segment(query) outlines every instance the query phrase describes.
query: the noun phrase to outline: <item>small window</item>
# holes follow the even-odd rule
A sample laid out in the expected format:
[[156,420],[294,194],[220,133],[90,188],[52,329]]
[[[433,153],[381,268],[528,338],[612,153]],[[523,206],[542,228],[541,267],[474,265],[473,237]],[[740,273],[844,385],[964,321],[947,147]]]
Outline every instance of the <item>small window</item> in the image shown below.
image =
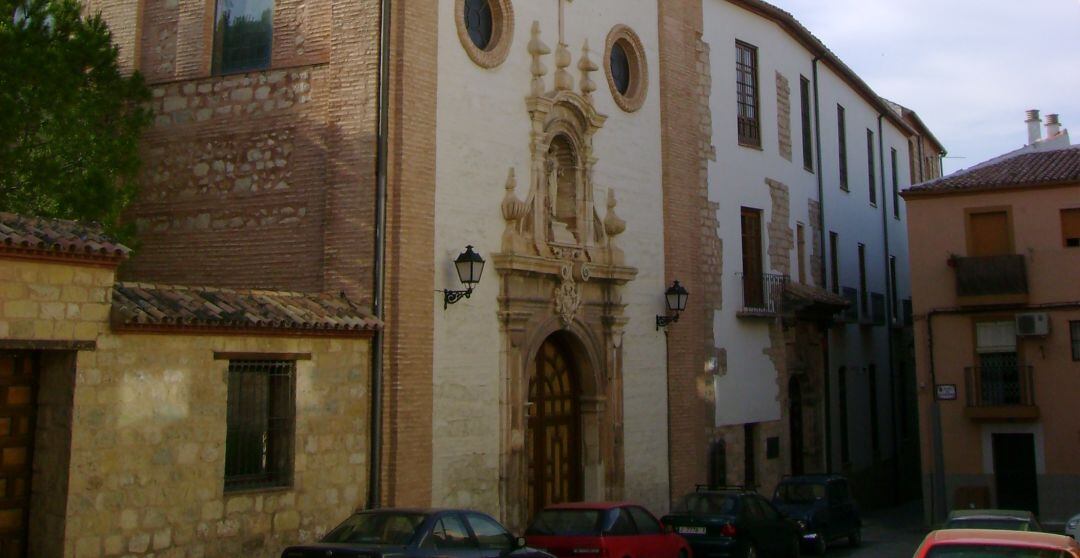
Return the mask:
[[221,74],[265,69],[270,66],[273,34],[273,22],[274,0],[218,0],[215,20],[213,62],[213,73]]
[[1080,248],[1080,208],[1075,208],[1071,209],[1065,209],[1061,210],[1061,221],[1064,246],[1070,248]]
[[843,106],[837,104],[837,127],[838,139],[839,161],[839,178],[840,188],[845,191],[849,190],[848,181],[848,166],[847,155],[846,132],[846,121],[845,110]]
[[899,204],[900,202],[899,191],[898,168],[898,156],[896,148],[891,148],[890,153],[891,178],[893,209],[893,214],[895,219],[900,219],[900,214]]
[[759,108],[758,85],[757,47],[736,40],[736,47],[737,59],[736,64],[738,123],[738,140],[740,144],[755,147],[761,147]]
[[474,544],[461,520],[457,517],[453,515],[445,515],[435,523],[428,541],[428,545],[436,550],[447,549],[467,549],[476,548]]
[[658,534],[663,531],[659,523],[650,513],[639,507],[633,506],[627,508],[635,523],[639,534],[647,535]]
[[865,245],[862,243],[858,243],[858,263],[860,298],[860,312],[863,317],[869,317],[869,294],[867,282],[866,266]]
[[810,93],[810,83],[808,79],[800,76],[801,115],[803,158],[804,168],[809,171],[813,171],[813,152]]
[[832,292],[836,294],[840,293],[839,259],[838,244],[838,232],[830,231],[829,235],[830,265],[830,269],[832,277]]
[[871,205],[877,205],[876,175],[875,168],[874,145],[874,132],[868,129],[866,130],[867,146],[868,183],[869,189],[869,199]]
[[1072,361],[1080,361],[1080,321],[1069,321],[1070,328],[1070,332],[1072,355]]
[[465,26],[470,39],[475,46],[481,50],[486,50],[491,42],[493,31],[493,15],[488,0],[465,0],[464,7]]
[[648,70],[645,49],[640,39],[632,29],[624,25],[617,25],[609,32],[606,42],[606,57],[604,64],[609,88],[615,102],[624,112],[635,112],[642,107],[647,96]]
[[225,491],[244,490],[268,487],[291,486],[295,409],[295,361],[235,360],[229,362],[227,404],[227,428],[225,454]]
[[476,537],[481,550],[491,550],[508,551],[513,548],[514,539],[501,525],[490,518],[476,513],[470,513],[465,516]]

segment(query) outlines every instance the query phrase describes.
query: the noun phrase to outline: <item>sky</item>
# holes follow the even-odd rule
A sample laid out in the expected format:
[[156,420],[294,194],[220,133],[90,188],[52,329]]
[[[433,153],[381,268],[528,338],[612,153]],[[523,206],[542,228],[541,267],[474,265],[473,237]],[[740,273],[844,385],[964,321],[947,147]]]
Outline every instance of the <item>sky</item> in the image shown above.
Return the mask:
[[915,110],[949,152],[943,168],[947,175],[1027,144],[1026,109],[1040,109],[1044,124],[1046,114],[1058,113],[1063,127],[1069,129],[1073,144],[1080,144],[1080,0],[770,0],[792,14],[867,82],[880,95]]

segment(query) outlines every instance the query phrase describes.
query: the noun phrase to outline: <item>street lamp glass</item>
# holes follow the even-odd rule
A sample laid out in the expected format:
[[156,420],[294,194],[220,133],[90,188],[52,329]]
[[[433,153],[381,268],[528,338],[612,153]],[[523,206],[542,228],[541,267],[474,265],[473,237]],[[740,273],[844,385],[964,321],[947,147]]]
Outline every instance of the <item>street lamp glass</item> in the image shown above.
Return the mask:
[[456,270],[460,281],[465,285],[470,287],[479,282],[485,262],[481,256],[473,251],[473,246],[468,245],[465,252],[461,253],[455,261]]
[[676,280],[670,288],[665,292],[667,306],[670,311],[681,312],[685,310],[689,292]]

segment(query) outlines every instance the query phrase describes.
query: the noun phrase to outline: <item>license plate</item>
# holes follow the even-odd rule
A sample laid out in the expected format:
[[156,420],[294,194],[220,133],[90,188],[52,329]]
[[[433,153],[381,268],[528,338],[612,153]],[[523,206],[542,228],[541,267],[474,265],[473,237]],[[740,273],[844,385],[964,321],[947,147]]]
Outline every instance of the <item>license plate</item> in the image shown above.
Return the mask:
[[706,534],[706,527],[677,527],[677,532],[681,534],[687,534],[702,535]]

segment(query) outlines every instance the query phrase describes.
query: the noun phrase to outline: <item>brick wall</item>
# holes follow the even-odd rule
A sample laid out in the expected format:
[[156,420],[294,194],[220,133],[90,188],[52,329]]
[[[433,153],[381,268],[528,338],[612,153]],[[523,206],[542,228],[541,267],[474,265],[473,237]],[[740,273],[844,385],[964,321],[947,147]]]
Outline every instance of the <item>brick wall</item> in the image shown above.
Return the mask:
[[710,142],[711,117],[706,108],[709,88],[708,50],[702,41],[702,8],[700,0],[665,0],[659,3],[660,27],[660,73],[663,164],[665,263],[668,282],[678,279],[692,294],[691,302],[679,322],[667,329],[668,367],[670,486],[672,498],[676,498],[707,479],[708,453],[715,422],[712,398],[712,371],[705,367],[710,363],[715,367],[719,359],[711,329],[713,308],[719,306],[719,285],[709,273],[721,274],[717,268],[709,269],[702,260],[719,259],[721,246],[715,234],[715,209],[711,211],[707,193],[707,163],[712,154]]

